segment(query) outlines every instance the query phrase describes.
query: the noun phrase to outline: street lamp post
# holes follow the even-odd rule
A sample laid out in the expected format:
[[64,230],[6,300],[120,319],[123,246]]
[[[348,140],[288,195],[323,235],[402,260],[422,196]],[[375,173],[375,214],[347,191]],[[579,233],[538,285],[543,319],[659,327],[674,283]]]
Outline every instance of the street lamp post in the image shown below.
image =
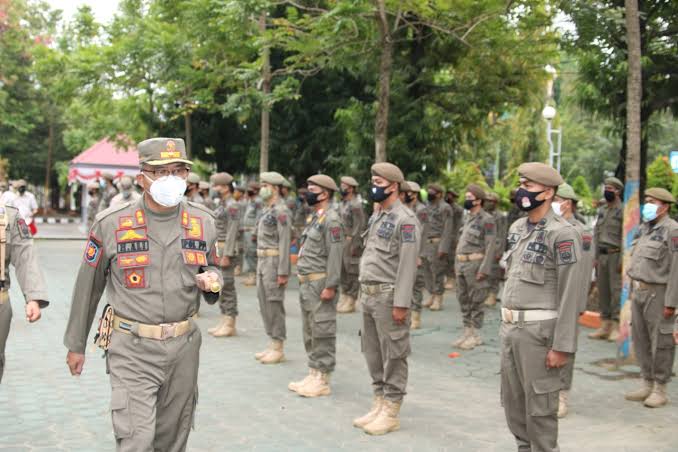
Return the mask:
[[[549,165],[555,168],[560,172],[561,162],[562,136],[562,128],[558,129],[552,129],[552,122],[556,115],[556,110],[553,106],[547,105],[542,112],[542,117],[547,121],[547,141],[549,145]],[[553,140],[553,134],[557,135],[557,141],[555,146]]]

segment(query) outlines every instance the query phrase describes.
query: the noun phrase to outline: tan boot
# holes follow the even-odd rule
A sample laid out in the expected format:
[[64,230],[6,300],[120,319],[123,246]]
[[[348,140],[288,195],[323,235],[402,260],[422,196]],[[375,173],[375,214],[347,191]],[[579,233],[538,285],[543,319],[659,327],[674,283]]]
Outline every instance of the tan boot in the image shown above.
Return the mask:
[[491,307],[496,305],[497,301],[496,294],[493,292],[491,292],[487,297],[484,302],[485,305]]
[[587,336],[592,339],[606,340],[609,336],[612,329],[612,322],[608,320],[602,320],[601,327],[592,333]]
[[456,286],[455,282],[455,278],[451,277],[448,277],[445,284],[445,289],[450,291],[454,291]]
[[230,337],[236,335],[235,317],[231,316],[224,316],[225,320],[221,327],[211,334],[215,337]]
[[259,360],[261,364],[278,364],[284,361],[285,359],[283,348],[283,341],[273,340],[272,343],[272,349]]
[[240,276],[242,272],[241,267],[240,265],[236,265],[234,269],[234,275],[235,277],[239,277]]
[[434,295],[433,297],[433,301],[430,307],[431,312],[432,311],[438,311],[442,310],[443,296],[441,295]]
[[610,332],[607,338],[608,341],[612,342],[616,342],[619,338],[620,337],[619,330],[619,322],[617,321],[611,321]]
[[291,382],[287,385],[289,390],[294,392],[298,392],[301,387],[307,384],[314,378],[317,371],[313,368],[309,368],[309,373],[306,377],[299,381]]
[[461,336],[452,343],[453,348],[454,347],[459,347],[468,337],[472,335],[472,329],[469,327],[464,327],[464,331],[462,336]]
[[355,311],[355,309],[356,301],[354,297],[347,295],[345,299],[346,300],[344,305],[343,305],[341,309],[337,308],[337,312],[340,313],[351,313]]
[[360,417],[353,420],[353,426],[358,428],[362,428],[376,419],[384,403],[384,400],[382,396],[374,396],[372,406],[368,413]]
[[346,303],[346,295],[342,293],[339,298],[339,300],[336,307],[337,312],[341,312],[341,311],[344,307]]
[[411,324],[410,328],[411,330],[415,330],[421,328],[421,313],[417,311],[413,311],[411,315]]
[[567,416],[568,412],[568,408],[569,390],[561,390],[559,393],[559,401],[558,412],[557,414],[558,418],[563,418]]
[[273,348],[273,343],[271,342],[265,350],[255,353],[255,359],[260,360]]
[[482,339],[477,335],[475,328],[471,327],[471,333],[458,347],[463,350],[472,350],[478,345],[482,343]]
[[223,315],[222,315],[218,323],[213,327],[208,329],[208,333],[211,334],[220,329],[225,322],[227,316]]
[[431,294],[429,298],[424,301],[423,300],[422,306],[426,308],[429,308],[433,303],[435,295]]
[[244,278],[243,284],[246,286],[255,286],[256,284],[256,275],[253,273],[249,273],[245,279]]
[[323,396],[327,396],[331,394],[331,389],[329,384],[330,374],[316,371],[315,376],[305,385],[298,390],[298,394],[304,397],[311,398]]
[[400,426],[399,414],[401,403],[399,402],[392,402],[385,400],[382,408],[376,418],[362,429],[370,435],[382,435],[399,430]]
[[625,399],[631,401],[643,402],[648,398],[653,391],[653,381],[643,380],[642,386],[638,389],[625,393]]
[[644,406],[651,408],[658,408],[663,406],[668,403],[668,399],[666,393],[666,385],[655,382],[652,392],[648,398],[644,402]]

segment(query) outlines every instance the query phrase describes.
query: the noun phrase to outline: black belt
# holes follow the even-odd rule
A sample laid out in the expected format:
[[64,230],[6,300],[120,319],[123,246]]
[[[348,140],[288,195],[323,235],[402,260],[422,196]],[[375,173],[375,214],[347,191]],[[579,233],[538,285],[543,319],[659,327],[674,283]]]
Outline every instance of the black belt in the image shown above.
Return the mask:
[[606,255],[611,254],[615,254],[620,252],[621,250],[618,248],[599,248],[598,250],[599,254]]

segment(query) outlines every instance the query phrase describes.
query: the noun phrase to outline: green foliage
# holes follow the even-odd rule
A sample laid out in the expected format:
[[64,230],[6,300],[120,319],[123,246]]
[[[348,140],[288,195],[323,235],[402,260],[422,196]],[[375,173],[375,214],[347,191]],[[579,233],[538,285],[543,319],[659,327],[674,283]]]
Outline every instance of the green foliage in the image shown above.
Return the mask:
[[471,183],[475,183],[481,185],[487,190],[490,190],[478,164],[474,162],[459,162],[449,171],[442,171],[441,178],[443,186],[448,189],[453,189],[462,196],[467,186]]
[[647,168],[647,188],[651,188],[655,187],[664,188],[672,192],[675,183],[676,177],[673,173],[667,158],[660,156],[655,159]]

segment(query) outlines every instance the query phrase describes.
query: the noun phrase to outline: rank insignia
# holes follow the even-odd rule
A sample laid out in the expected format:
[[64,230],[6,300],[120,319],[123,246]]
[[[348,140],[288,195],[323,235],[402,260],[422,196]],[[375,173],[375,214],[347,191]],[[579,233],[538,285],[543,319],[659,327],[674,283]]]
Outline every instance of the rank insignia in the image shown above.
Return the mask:
[[18,226],[18,230],[21,237],[25,239],[28,239],[32,237],[30,230],[26,222],[23,218],[19,218],[17,221]]
[[207,266],[207,257],[205,252],[185,250],[183,252],[184,263],[188,265],[194,265]]
[[181,157],[181,153],[176,149],[176,145],[174,141],[167,141],[165,150],[160,152],[160,155],[161,159],[170,159],[179,158]]
[[189,228],[189,217],[187,212],[186,211],[182,211],[181,218],[181,223],[184,228]]
[[92,235],[90,235],[86,248],[84,258],[86,263],[91,266],[96,268],[97,267],[102,254],[102,246],[100,242]]
[[122,229],[132,229],[134,226],[134,220],[132,216],[123,216],[119,218],[119,228]]
[[415,242],[416,240],[416,234],[415,225],[410,224],[406,224],[401,226],[401,238],[402,242]]
[[144,253],[120,255],[117,257],[119,267],[123,268],[144,267],[150,265],[150,255]]
[[124,271],[125,285],[128,288],[145,288],[145,272],[143,268],[132,268]]
[[145,215],[143,210],[140,209],[135,212],[135,218],[137,226],[143,226],[146,224],[145,219]]
[[341,228],[339,227],[331,227],[330,230],[330,235],[331,241],[332,243],[336,243],[341,241]]
[[202,219],[198,217],[190,217],[190,226],[186,233],[187,238],[202,240],[203,238],[203,234]]
[[116,240],[118,243],[125,242],[129,242],[139,240],[147,240],[147,231],[145,227],[144,228],[128,229],[116,230]]
[[572,264],[577,262],[577,257],[576,259],[574,240],[564,240],[566,241],[557,242],[555,245],[559,258],[559,265],[567,265]]

